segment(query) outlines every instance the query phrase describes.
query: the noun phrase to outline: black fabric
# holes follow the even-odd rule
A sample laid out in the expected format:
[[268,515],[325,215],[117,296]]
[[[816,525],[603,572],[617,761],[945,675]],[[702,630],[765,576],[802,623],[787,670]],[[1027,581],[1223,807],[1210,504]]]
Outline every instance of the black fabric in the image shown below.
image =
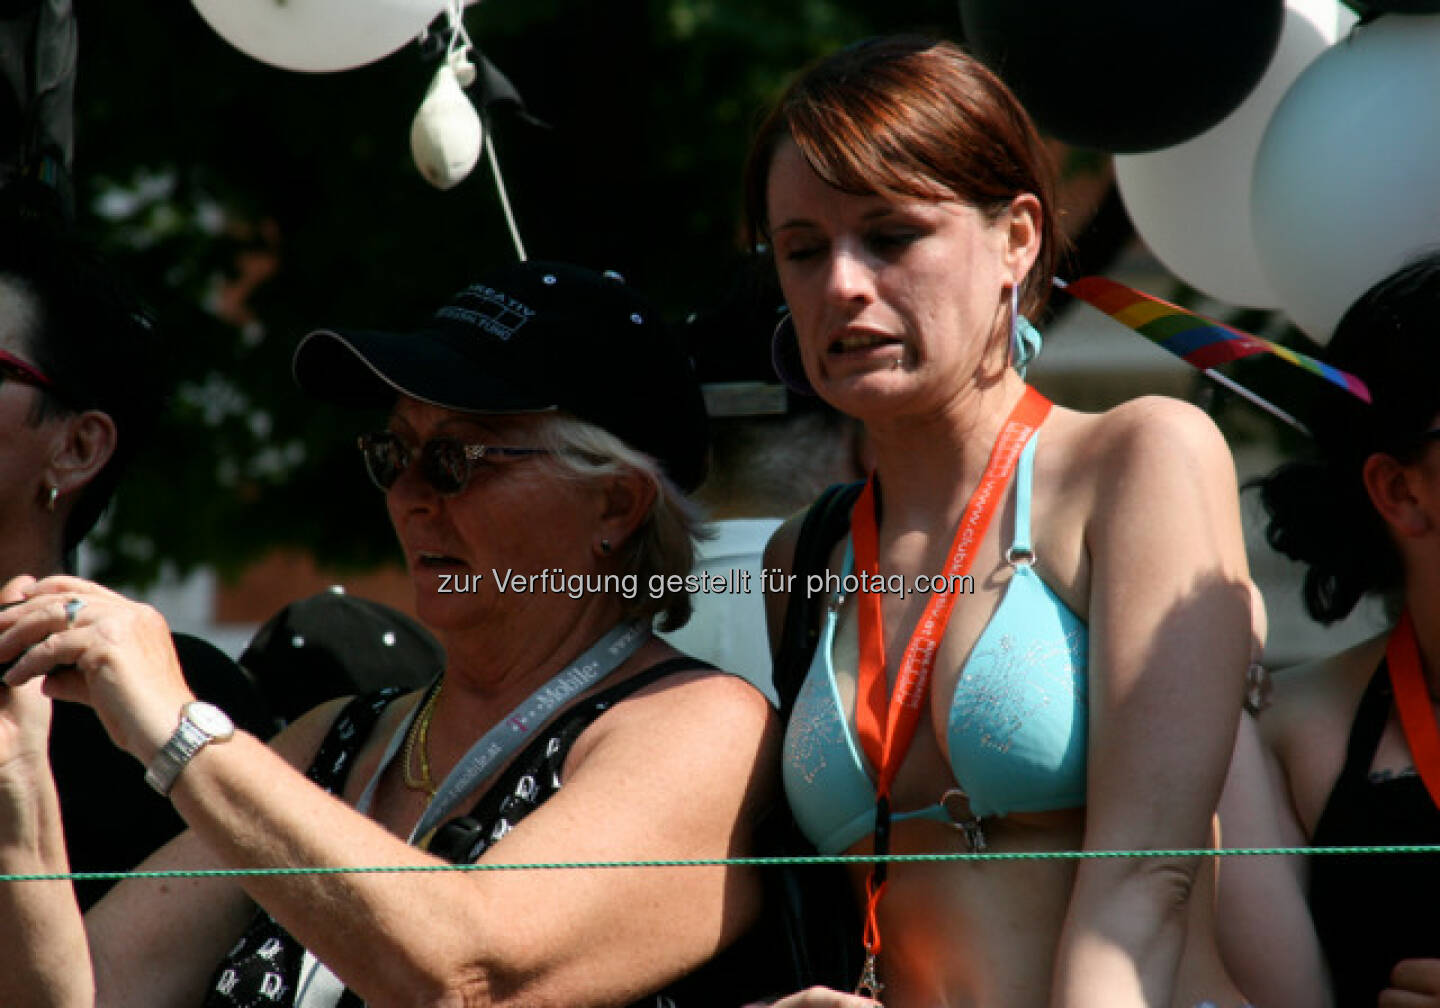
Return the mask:
[[[782,931],[791,971],[785,990],[792,991],[819,984],[843,990],[852,988],[862,968],[860,915],[854,901],[849,874],[839,865],[797,865],[771,868],[766,871],[767,901]],[[783,720],[788,721],[818,644],[823,596],[791,591],[773,675]],[[804,584],[808,574],[825,572],[833,547],[848,533],[851,510],[864,482],[827,487],[807,512],[799,533],[790,573],[797,576],[795,583]],[[770,856],[813,856],[818,852],[797,826],[783,800],[762,823],[758,843],[761,853]]]
[[[472,862],[564,785],[561,777],[565,759],[576,738],[601,714],[633,693],[668,675],[713,667],[686,656],[658,664],[602,692],[573,704],[521,751],[467,815],[450,820],[438,829],[429,849],[455,864]],[[632,1008],[731,1008],[779,990],[784,978],[783,951],[768,920],[764,919],[750,932],[697,971],[634,1003]],[[256,1005],[291,1006],[304,949],[261,909],[245,934],[217,968],[204,1008],[238,1008]],[[308,776],[334,794],[342,790],[355,754],[361,750],[381,710],[396,694],[388,693],[351,701],[320,748]],[[355,1008],[363,1003],[347,989],[338,1008]]]
[[[71,869],[77,872],[127,872],[186,827],[169,802],[144,783],[144,768],[110,741],[100,721],[89,708],[76,704],[55,704],[50,737],[50,758],[58,792]],[[232,660],[206,641],[184,634],[173,634],[172,638],[188,684],[197,697],[224,708],[238,727],[264,738],[269,736],[272,720],[254,684]],[[114,885],[114,881],[77,881],[75,888],[82,910],[91,906]]]
[[[862,482],[832,485],[822,492],[806,513],[798,536],[790,573],[797,576],[794,582],[803,584],[807,575],[826,571],[832,549],[849,531],[851,511],[864,486]],[[820,615],[825,599],[821,594],[792,592],[788,601],[774,676],[782,720],[788,722],[795,700],[807,674],[819,637]]]
[[[1440,859],[1432,855],[1325,855],[1310,858],[1309,905],[1331,975],[1338,1007],[1373,1006],[1398,960],[1415,957],[1440,958],[1440,919],[1434,912],[1432,894],[1440,890]],[[1419,777],[1408,773],[1383,780],[1370,780],[1370,766],[1394,704],[1386,663],[1382,662],[1362,697],[1353,723],[1345,762],[1310,841],[1314,847],[1435,844],[1440,841],[1440,817]]]
[[[204,1002],[204,1008],[251,1008],[258,1005],[292,1005],[305,949],[263,910],[258,910],[247,929],[217,967]],[[330,794],[341,794],[354,762],[385,708],[404,692],[397,688],[387,688],[365,697],[355,697],[339,714],[317,751],[306,776]],[[338,1008],[353,1008],[361,1002],[347,989]]]

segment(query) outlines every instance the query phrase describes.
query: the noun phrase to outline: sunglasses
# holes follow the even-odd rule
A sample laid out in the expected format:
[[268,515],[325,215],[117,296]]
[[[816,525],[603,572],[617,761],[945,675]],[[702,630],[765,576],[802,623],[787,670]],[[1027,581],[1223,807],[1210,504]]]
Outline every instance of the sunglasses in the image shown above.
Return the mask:
[[51,379],[33,365],[6,351],[0,350],[0,380],[9,380],[43,389],[52,389],[54,384]]
[[[485,465],[498,464],[500,460],[550,454],[548,449],[465,443],[452,438],[438,437],[425,442],[419,449],[420,474],[429,486],[441,495],[451,496],[462,492],[475,472]],[[416,457],[416,451],[393,431],[380,431],[359,436],[358,443],[368,474],[377,487],[384,491],[390,490]]]

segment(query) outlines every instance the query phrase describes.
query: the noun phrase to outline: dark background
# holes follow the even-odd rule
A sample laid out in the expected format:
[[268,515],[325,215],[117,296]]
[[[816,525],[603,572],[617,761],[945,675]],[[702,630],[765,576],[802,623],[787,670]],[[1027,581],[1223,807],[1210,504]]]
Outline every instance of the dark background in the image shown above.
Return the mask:
[[[180,379],[164,437],[125,486],[97,543],[93,574],[104,579],[143,583],[167,560],[179,571],[206,562],[229,574],[273,545],[303,545],[325,563],[359,566],[392,556],[392,537],[350,445],[367,420],[318,408],[300,397],[290,382],[288,359],[298,338],[315,325],[402,326],[418,322],[480,269],[514,256],[486,161],[450,192],[436,191],[414,170],[408,128],[439,58],[414,44],[371,66],[335,74],[294,73],[269,67],[228,46],[187,3],[77,0],[80,56],[76,94],[75,174],[79,223],[157,308],[173,348],[162,363]],[[941,0],[724,0],[662,0],[601,4],[554,0],[488,0],[467,10],[466,26],[477,47],[513,82],[544,129],[498,108],[492,131],[528,255],[619,270],[677,320],[717,296],[739,253],[739,176],[749,135],[789,74],[810,58],[866,35],[914,28],[953,36],[960,28],[955,6]]]

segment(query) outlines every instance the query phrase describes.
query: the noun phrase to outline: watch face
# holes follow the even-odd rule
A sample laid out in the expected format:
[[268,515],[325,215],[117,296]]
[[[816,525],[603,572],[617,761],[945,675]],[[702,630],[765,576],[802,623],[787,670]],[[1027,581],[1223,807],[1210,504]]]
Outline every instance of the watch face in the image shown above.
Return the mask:
[[193,702],[186,706],[185,717],[206,734],[215,738],[228,738],[233,732],[233,724],[223,710],[211,704],[203,702]]

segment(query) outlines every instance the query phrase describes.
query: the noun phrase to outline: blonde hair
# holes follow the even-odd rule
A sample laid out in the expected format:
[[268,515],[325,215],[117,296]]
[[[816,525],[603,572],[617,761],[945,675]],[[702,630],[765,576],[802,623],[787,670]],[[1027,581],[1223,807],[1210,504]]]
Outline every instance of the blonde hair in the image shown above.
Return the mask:
[[[547,414],[537,433],[538,444],[552,452],[549,461],[565,477],[586,481],[615,475],[627,470],[643,474],[657,489],[649,511],[618,553],[622,574],[634,574],[642,586],[657,576],[687,575],[695,564],[695,541],[702,527],[698,508],[665,474],[657,461],[600,427],[564,413]],[[693,612],[689,593],[683,590],[639,591],[622,599],[626,619],[659,617],[658,629],[668,632],[681,628]]]

